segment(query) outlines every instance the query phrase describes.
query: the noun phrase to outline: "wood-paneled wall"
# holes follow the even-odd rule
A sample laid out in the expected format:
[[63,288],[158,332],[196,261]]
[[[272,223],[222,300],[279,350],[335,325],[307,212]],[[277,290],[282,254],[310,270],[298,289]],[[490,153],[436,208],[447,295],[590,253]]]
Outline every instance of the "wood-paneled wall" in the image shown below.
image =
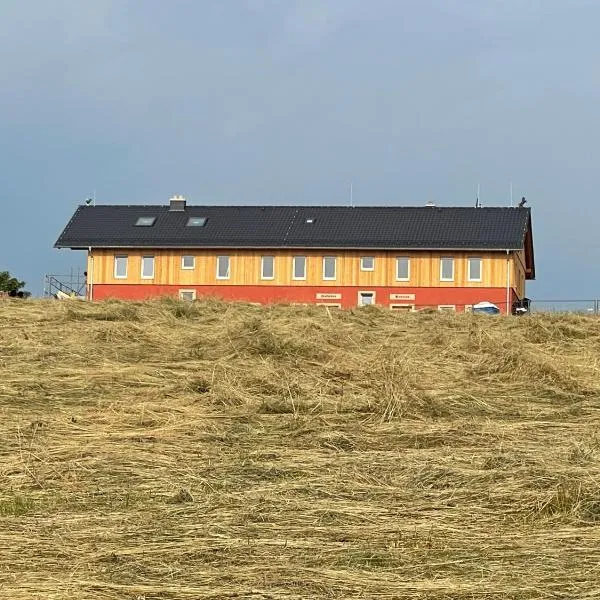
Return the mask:
[[[94,284],[114,284],[187,285],[252,285],[335,286],[346,285],[350,286],[445,287],[507,287],[507,255],[503,252],[476,253],[388,252],[367,252],[355,251],[337,252],[280,250],[276,251],[224,250],[220,251],[192,250],[175,251],[171,250],[133,250],[121,251],[94,249],[88,260],[88,278],[93,278]],[[514,288],[521,298],[524,293],[524,276],[523,257],[514,252],[510,257],[510,286]],[[306,280],[296,280],[292,279],[292,258],[297,255],[307,256]],[[396,256],[408,256],[410,260],[410,279],[406,281],[396,281]],[[450,282],[440,281],[440,259],[447,256],[454,258],[454,280]],[[270,280],[261,279],[261,255],[275,256],[275,278]],[[482,277],[480,282],[468,280],[468,257],[480,257],[482,261]],[[337,256],[336,280],[323,280],[323,256]],[[217,260],[218,255],[230,255],[230,279],[222,280],[216,278]],[[114,255],[128,255],[128,271],[126,279],[114,278]],[[154,279],[141,279],[141,256],[155,256]],[[360,271],[360,256],[374,256],[375,266],[374,271]],[[195,268],[191,270],[182,269],[182,255],[195,255]]]

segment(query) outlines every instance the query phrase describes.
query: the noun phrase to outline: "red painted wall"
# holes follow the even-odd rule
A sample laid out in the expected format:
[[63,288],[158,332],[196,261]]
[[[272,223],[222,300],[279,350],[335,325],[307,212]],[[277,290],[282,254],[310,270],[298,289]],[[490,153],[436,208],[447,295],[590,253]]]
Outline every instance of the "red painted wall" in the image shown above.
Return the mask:
[[[178,296],[180,289],[190,290],[195,289],[198,297],[211,296],[228,300],[252,302],[264,304],[277,303],[341,303],[343,308],[351,308],[358,305],[358,291],[375,291],[375,304],[387,307],[391,304],[414,304],[417,308],[422,307],[444,305],[456,305],[457,310],[463,310],[465,305],[471,305],[483,301],[489,301],[495,304],[504,312],[506,303],[506,288],[463,288],[441,287],[436,288],[384,287],[373,287],[369,288],[355,287],[281,286],[246,286],[224,285],[201,286],[138,285],[132,284],[95,284],[93,288],[93,300],[115,299],[140,300],[163,296]],[[406,299],[396,300],[390,299],[390,294],[415,294],[415,300]],[[317,294],[341,294],[341,298],[317,298]],[[517,297],[511,292],[511,304]]]

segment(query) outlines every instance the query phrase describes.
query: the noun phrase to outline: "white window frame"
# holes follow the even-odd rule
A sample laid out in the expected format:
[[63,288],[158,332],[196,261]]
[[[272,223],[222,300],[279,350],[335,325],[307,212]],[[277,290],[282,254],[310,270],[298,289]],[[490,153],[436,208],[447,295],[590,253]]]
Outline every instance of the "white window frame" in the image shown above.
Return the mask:
[[[467,259],[468,281],[473,282],[481,282],[483,278],[483,259],[480,257],[470,257]],[[479,278],[471,278],[471,261],[475,261],[475,260],[479,261]]]
[[[308,257],[299,255],[293,257],[292,262],[292,280],[307,280],[307,267]],[[296,276],[296,263],[297,259],[303,259],[304,263],[303,276],[299,277]]]
[[[196,257],[193,255],[183,255],[181,258],[181,269],[184,270],[194,270],[195,268],[195,261]],[[186,266],[185,263],[185,259],[187,258],[191,258],[192,260],[192,265],[190,266]]]
[[[360,270],[363,271],[367,272],[371,272],[375,270],[375,257],[373,256],[361,256],[360,259]],[[364,265],[364,259],[371,259],[372,261],[372,267],[368,268],[367,269]]]
[[407,309],[409,309],[405,312],[415,312],[415,305],[413,304],[408,304],[394,303],[389,305],[390,310]]
[[[141,257],[140,272],[141,279],[151,280],[155,278],[155,255],[144,255]],[[146,259],[151,259],[152,269],[152,275],[144,275],[144,265]]]
[[438,305],[438,311],[441,312],[456,312],[456,305]]
[[[376,303],[376,292],[372,290],[359,290],[358,293],[358,305],[359,307],[368,306],[374,306]],[[362,295],[365,294],[369,294],[372,296],[373,302],[370,304],[362,304],[361,299],[362,301]]]
[[[128,275],[128,255],[115,255],[114,258],[114,272],[113,274],[115,279],[127,279]],[[117,260],[119,259],[124,259],[125,261],[125,274],[123,275],[118,275],[117,272]]]
[[197,299],[197,291],[194,289],[179,289],[178,292],[178,296],[179,300],[186,300],[188,299],[182,297],[182,294],[187,294],[191,293],[193,296],[189,301],[193,301]]
[[[395,270],[396,268],[396,281],[410,281],[410,276],[411,264],[410,257],[406,256],[397,256],[396,259]],[[407,260],[407,277],[399,277],[398,275],[399,267],[398,269],[400,260]]]
[[[452,282],[454,281],[455,273],[455,261],[454,257],[441,257],[440,260],[440,281],[447,282]],[[451,260],[452,262],[452,274],[450,278],[444,278],[443,275],[443,265],[445,260]]]
[[[275,256],[273,255],[263,255],[265,256],[261,256],[261,280],[274,280],[275,278]],[[264,272],[265,261],[266,257],[272,259],[272,275],[267,277]]]
[[[231,260],[229,255],[218,255],[216,261],[216,280],[229,280],[231,273]],[[227,259],[227,272],[225,276],[220,276],[220,267],[221,259]]]
[[[335,281],[337,278],[337,256],[323,256],[322,263],[322,279],[324,280]],[[325,275],[326,271],[325,265],[327,260],[333,260],[333,272],[334,272],[333,276],[328,277]]]

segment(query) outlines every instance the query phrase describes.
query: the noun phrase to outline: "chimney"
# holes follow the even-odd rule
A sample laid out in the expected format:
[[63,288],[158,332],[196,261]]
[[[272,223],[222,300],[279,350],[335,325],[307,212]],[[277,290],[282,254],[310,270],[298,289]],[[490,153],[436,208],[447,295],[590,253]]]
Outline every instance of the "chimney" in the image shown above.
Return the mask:
[[186,201],[185,197],[178,195],[170,198],[170,202],[169,211],[172,212],[181,212],[185,211],[186,207]]

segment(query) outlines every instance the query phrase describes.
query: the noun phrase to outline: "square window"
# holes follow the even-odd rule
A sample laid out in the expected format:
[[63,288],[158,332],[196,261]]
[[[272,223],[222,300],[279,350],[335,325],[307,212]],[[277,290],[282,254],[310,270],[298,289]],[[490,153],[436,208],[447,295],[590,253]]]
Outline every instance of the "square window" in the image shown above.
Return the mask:
[[440,259],[440,281],[454,281],[454,259],[451,257],[444,257]]
[[473,257],[468,259],[468,281],[482,281],[482,259],[477,257],[473,258]]
[[293,280],[306,280],[306,256],[294,256],[293,259]]
[[371,256],[365,256],[360,258],[360,267],[361,271],[372,271],[374,270],[375,258]]
[[359,306],[375,305],[375,292],[359,292],[358,297],[358,302]]
[[156,220],[156,217],[139,217],[136,222],[134,226],[143,227],[149,227],[153,226]]
[[274,279],[274,256],[261,256],[261,279],[266,280],[270,280]]
[[128,255],[116,255],[114,261],[114,277],[116,278],[123,279],[127,278],[128,264]]
[[217,256],[217,279],[230,279],[230,256]]
[[323,280],[336,280],[336,257],[332,256],[324,256],[323,259]]
[[142,279],[154,279],[154,256],[143,256],[141,266],[141,275]]
[[401,281],[410,281],[410,259],[407,257],[396,257],[396,280]]
[[195,267],[195,257],[192,255],[186,255],[182,256],[181,268],[187,270],[193,270]]
[[187,226],[192,227],[202,227],[206,225],[207,219],[206,217],[189,217],[189,218],[187,222]]

